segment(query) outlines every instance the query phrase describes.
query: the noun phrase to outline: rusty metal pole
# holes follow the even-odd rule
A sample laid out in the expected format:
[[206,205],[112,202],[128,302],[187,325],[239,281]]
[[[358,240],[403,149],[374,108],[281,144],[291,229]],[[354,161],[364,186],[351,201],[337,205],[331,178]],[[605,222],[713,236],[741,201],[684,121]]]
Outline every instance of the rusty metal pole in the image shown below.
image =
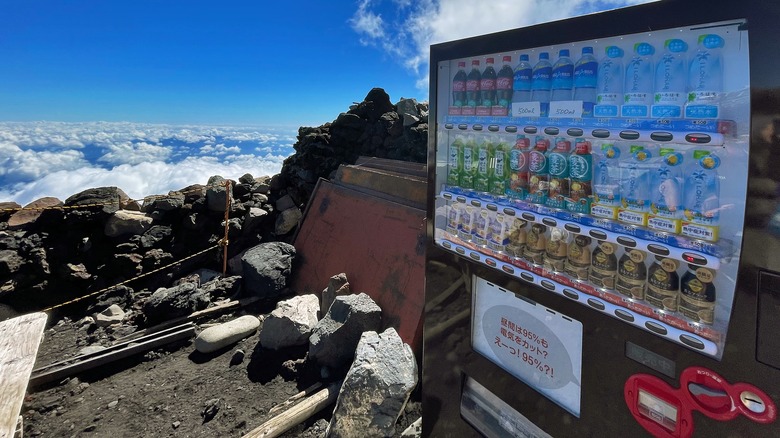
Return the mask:
[[229,221],[230,199],[230,189],[231,187],[230,180],[226,180],[225,183],[226,194],[225,213],[224,221],[225,221],[224,229],[223,248],[223,263],[222,276],[225,277],[227,268],[228,244]]

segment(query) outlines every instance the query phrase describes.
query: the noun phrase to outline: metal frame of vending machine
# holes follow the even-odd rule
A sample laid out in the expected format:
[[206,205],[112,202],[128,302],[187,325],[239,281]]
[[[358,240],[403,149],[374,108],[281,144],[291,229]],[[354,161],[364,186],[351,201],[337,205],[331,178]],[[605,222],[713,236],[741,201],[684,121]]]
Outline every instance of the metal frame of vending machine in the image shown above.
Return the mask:
[[[755,0],[667,0],[431,46],[428,233],[422,387],[424,436],[758,437],[780,435],[776,404],[780,402],[780,205],[780,11],[779,3]],[[560,92],[545,106],[543,91],[548,73]],[[539,61],[545,51],[554,65],[567,53],[571,59],[548,71]],[[511,79],[500,68],[503,60],[516,70]],[[520,55],[526,55],[533,69],[525,65],[519,66]],[[620,76],[616,90],[608,76]],[[496,67],[486,70],[489,57]]]

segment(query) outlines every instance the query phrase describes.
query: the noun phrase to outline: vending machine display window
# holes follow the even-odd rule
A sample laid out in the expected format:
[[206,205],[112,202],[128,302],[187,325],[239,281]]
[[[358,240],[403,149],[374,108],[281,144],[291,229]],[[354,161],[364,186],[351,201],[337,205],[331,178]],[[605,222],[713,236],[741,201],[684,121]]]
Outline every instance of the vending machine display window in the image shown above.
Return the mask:
[[436,201],[435,242],[438,246],[678,344],[713,358],[722,358],[734,297],[741,249],[748,170],[750,114],[748,34],[743,21],[737,20],[540,47],[517,46],[516,50],[442,61],[437,64],[436,161]]

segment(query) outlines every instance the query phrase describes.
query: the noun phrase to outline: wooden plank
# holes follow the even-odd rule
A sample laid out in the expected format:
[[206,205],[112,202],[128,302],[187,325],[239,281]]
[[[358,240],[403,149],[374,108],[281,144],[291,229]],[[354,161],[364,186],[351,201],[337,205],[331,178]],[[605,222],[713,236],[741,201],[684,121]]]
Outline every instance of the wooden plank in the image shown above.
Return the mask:
[[350,187],[367,194],[422,210],[424,210],[427,202],[427,180],[415,176],[411,176],[384,170],[347,165],[342,165],[338,168],[333,182],[341,185]]
[[320,391],[288,410],[272,418],[243,436],[243,438],[274,438],[279,436],[291,428],[305,420],[326,407],[334,403],[338,397],[342,382],[339,381]]
[[425,211],[376,198],[321,179],[310,201],[294,244],[299,265],[290,287],[299,294],[319,294],[327,286],[330,276],[346,272],[352,291],[367,293],[381,308],[384,327],[393,326],[403,340],[411,345],[419,361],[422,347],[422,317],[424,305],[424,291]]
[[21,316],[0,322],[0,438],[12,438],[15,433],[19,416],[26,392],[30,374],[34,365],[47,320],[47,315],[41,312]]
[[360,156],[354,165],[393,171],[409,175],[413,175],[427,179],[427,164],[405,161],[386,159],[374,157]]

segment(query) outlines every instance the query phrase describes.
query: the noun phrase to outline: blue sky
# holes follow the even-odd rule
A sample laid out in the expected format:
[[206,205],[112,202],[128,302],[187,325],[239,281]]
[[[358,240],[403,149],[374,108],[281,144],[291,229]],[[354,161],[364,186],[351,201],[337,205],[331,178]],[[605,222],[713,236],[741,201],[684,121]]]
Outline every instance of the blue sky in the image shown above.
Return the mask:
[[0,8],[0,199],[25,203],[42,196],[66,197],[86,188],[118,184],[134,198],[174,190],[193,183],[204,183],[212,174],[234,179],[248,172],[256,176],[277,173],[292,150],[298,126],[316,126],[333,120],[375,87],[385,88],[394,103],[403,97],[427,101],[429,45],[642,2],[638,0],[453,0],[262,1],[94,0],[75,1],[5,0]]

